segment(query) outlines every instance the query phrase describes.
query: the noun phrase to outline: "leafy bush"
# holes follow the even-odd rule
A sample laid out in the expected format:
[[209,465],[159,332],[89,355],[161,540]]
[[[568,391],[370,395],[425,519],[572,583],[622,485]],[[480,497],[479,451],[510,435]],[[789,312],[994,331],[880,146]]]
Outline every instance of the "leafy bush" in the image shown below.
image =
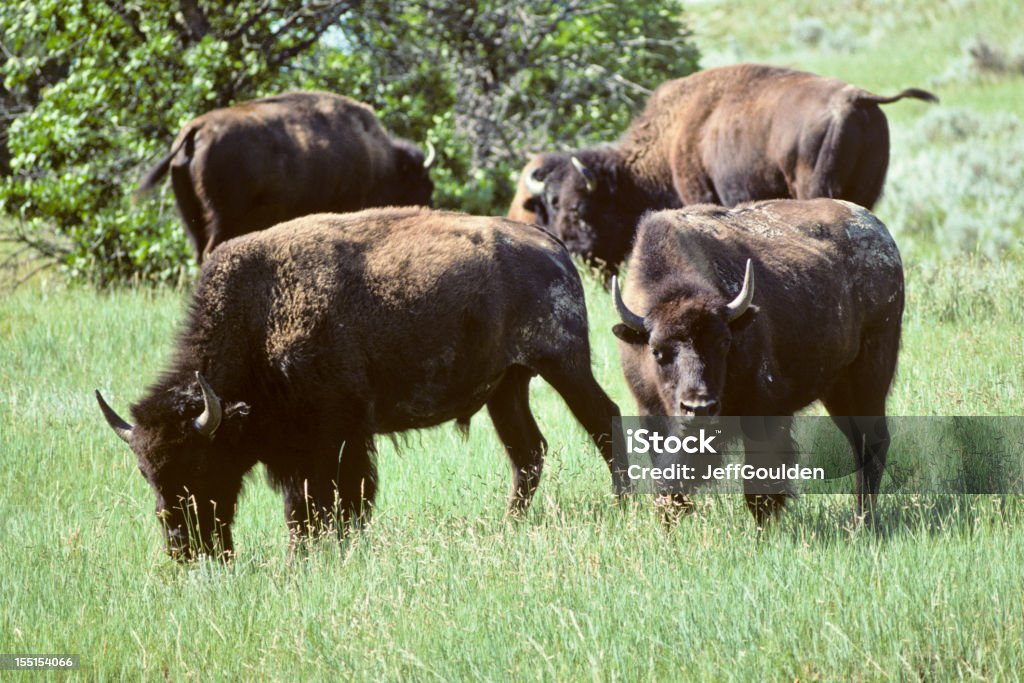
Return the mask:
[[917,256],[947,258],[971,255],[992,259],[1024,255],[1024,195],[1019,191],[1024,184],[1024,122],[1016,114],[983,115],[965,109],[937,108],[930,110],[918,120],[911,131],[900,131],[897,136],[908,141],[909,154],[893,155],[883,203],[878,212],[893,231],[905,252],[915,252]]
[[951,82],[961,82],[979,80],[985,80],[1024,75],[1024,42],[1017,40],[1007,48],[981,36],[976,36],[962,43],[962,52],[951,64],[943,74],[930,80],[933,86],[944,85]]
[[[696,68],[697,54],[682,23],[678,0],[647,0],[622,6],[540,0],[515,3],[426,0],[371,0],[361,3],[255,0],[215,5],[186,0],[141,0],[131,3],[64,3],[57,0],[25,0],[0,6],[0,28],[9,57],[3,65],[6,91],[24,108],[7,130],[11,173],[0,182],[0,208],[21,227],[16,239],[39,244],[76,278],[107,284],[129,278],[173,282],[188,272],[192,260],[166,185],[158,200],[132,206],[130,196],[138,177],[164,152],[183,123],[208,109],[293,88],[325,88],[372,104],[393,133],[415,140],[431,140],[439,150],[435,203],[476,213],[504,213],[526,152],[615,138],[652,88],[664,79],[686,75]],[[51,230],[62,238],[58,245],[38,238]]]
[[796,47],[816,48],[836,52],[854,52],[861,48],[861,39],[855,30],[844,23],[833,29],[818,17],[803,17],[803,18],[791,20],[790,29],[790,42]]

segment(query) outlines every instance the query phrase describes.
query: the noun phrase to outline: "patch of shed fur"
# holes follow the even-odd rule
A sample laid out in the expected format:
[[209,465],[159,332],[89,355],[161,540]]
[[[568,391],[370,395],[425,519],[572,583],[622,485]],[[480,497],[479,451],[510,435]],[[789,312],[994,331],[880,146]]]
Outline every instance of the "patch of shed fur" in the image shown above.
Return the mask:
[[850,210],[850,219],[845,222],[845,231],[850,242],[854,258],[859,262],[871,268],[883,267],[901,270],[902,264],[896,244],[885,225],[868,210],[854,203],[843,200],[835,200]]

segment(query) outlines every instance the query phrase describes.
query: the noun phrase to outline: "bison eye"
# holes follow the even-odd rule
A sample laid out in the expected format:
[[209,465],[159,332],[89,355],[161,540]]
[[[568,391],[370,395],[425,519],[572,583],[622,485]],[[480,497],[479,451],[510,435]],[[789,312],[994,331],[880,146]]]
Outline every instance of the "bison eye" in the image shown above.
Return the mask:
[[672,349],[668,348],[652,348],[652,354],[656,362],[660,365],[668,365],[674,360],[674,353]]

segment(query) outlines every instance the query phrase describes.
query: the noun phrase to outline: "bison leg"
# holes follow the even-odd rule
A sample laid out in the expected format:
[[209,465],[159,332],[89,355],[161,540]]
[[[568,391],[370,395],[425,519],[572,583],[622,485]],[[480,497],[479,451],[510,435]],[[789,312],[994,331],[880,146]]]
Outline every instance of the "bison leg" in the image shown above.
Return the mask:
[[372,439],[355,439],[345,443],[341,450],[337,467],[337,473],[334,479],[337,483],[338,509],[342,523],[357,528],[368,523],[373,509],[377,487],[377,474]]
[[856,470],[856,493],[858,514],[870,521],[874,518],[877,497],[885,467],[890,440],[890,435],[884,414],[878,417],[849,416],[833,414],[832,419],[842,432],[850,444],[854,454]]
[[669,162],[672,170],[673,183],[682,205],[701,204],[723,204],[712,180],[704,168],[694,168],[694,161],[687,158],[687,152],[677,145],[673,147]]
[[283,486],[286,519],[292,541],[293,549],[303,541],[319,537],[324,533],[333,520],[333,494],[332,487],[317,476],[305,476],[295,473]]
[[885,467],[890,438],[886,418],[885,401],[896,367],[896,351],[899,347],[899,328],[882,337],[870,337],[866,339],[857,360],[847,370],[844,376],[822,401],[834,421],[851,445],[857,470],[857,512],[870,522],[874,517],[876,501]]
[[[771,469],[790,466],[795,463],[798,449],[791,435],[792,416],[780,417],[745,418],[741,421],[746,463],[759,468]],[[746,504],[758,527],[764,527],[781,513],[788,501],[793,496],[788,479],[766,481],[754,480],[744,482]]]
[[538,428],[530,410],[528,400],[528,390],[531,372],[520,366],[514,366],[508,370],[487,403],[488,411],[499,437],[506,449],[513,471],[512,489],[508,505],[510,513],[517,514],[525,511],[538,485],[547,448],[547,444]]
[[189,164],[181,164],[171,166],[171,183],[178,209],[195,249],[197,262],[201,264],[210,237],[207,228],[207,222],[206,217],[208,210],[204,208],[195,190]]
[[795,199],[808,199],[818,197],[830,197],[852,201],[871,210],[881,193],[889,161],[889,134],[886,118],[877,105],[855,107],[839,120],[833,121],[824,136],[814,166],[798,165],[795,186],[790,193]]
[[790,496],[785,494],[754,494],[746,493],[745,498],[748,509],[754,517],[757,528],[765,528],[771,521],[779,516],[784,508]]
[[286,518],[293,540],[297,542],[320,536],[333,527],[341,534],[350,527],[357,527],[368,522],[376,491],[376,470],[372,455],[372,443],[369,439],[357,438],[346,441],[340,450],[336,447],[324,448],[320,456],[309,461],[311,466],[290,474],[283,484]]
[[628,463],[624,460],[616,462],[613,451],[612,420],[620,415],[620,409],[607,395],[595,379],[590,369],[588,356],[587,361],[574,364],[547,364],[540,367],[540,374],[563,398],[577,420],[586,430],[604,458],[612,476],[613,486],[616,495],[621,496],[629,492]]

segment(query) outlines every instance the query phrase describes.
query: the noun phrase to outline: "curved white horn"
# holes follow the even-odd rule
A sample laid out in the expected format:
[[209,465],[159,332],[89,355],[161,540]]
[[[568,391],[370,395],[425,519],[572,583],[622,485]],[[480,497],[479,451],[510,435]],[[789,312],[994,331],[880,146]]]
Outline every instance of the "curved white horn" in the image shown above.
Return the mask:
[[425,159],[423,164],[423,168],[429,170],[433,164],[436,159],[436,151],[434,147],[428,139],[426,142],[427,150],[427,155]]
[[95,395],[101,409],[108,424],[118,436],[126,443],[130,443],[133,427],[119,416],[106,402],[102,396],[99,390],[95,390]]
[[645,332],[645,321],[643,317],[634,313],[627,307],[622,299],[619,283],[617,276],[613,276],[612,281],[613,297],[615,306],[622,322],[628,327],[637,332]]
[[546,181],[539,179],[535,175],[539,168],[535,167],[525,174],[523,180],[524,186],[531,195],[536,196],[542,196],[544,192]]
[[729,321],[735,320],[744,314],[750,305],[753,298],[754,290],[754,279],[752,263],[751,259],[747,259],[744,279],[742,287],[740,292],[734,300],[727,304],[728,316]]
[[200,385],[203,395],[205,407],[203,413],[192,422],[194,427],[201,435],[211,438],[221,423],[222,415],[221,402],[200,372],[196,371],[195,375]]
[[593,192],[596,188],[596,175],[582,163],[576,156],[571,156],[571,162],[573,166],[581,175],[584,178],[586,186],[588,192]]

